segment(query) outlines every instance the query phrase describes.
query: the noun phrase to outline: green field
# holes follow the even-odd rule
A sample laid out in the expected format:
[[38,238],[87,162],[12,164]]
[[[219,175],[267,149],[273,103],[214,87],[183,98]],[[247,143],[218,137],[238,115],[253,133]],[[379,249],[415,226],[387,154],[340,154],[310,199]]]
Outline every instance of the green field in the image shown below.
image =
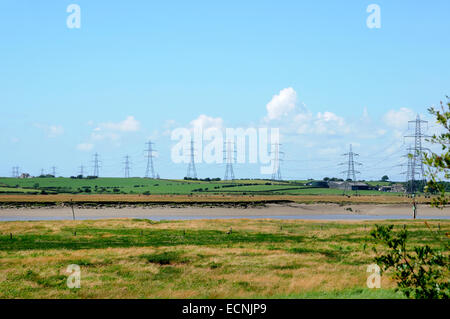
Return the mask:
[[[440,247],[440,243],[421,221],[393,221],[329,222],[290,220],[231,220],[155,221],[131,219],[123,220],[67,221],[0,222],[0,298],[402,298],[403,294],[394,292],[395,284],[386,273],[382,276],[381,289],[368,289],[366,285],[368,265],[373,263],[373,242],[369,233],[375,224],[395,224],[397,229],[407,225],[410,232],[410,244],[419,245],[426,243],[434,247]],[[66,269],[71,263],[81,266],[81,289],[69,289],[66,284],[67,276]],[[428,221],[431,228],[442,235],[450,230],[450,221]]]
[[[182,195],[198,193],[215,194],[225,194],[250,195],[254,194],[267,195],[339,195],[344,191],[335,189],[310,187],[305,184],[309,181],[289,181],[281,182],[265,180],[237,180],[232,182],[228,181],[196,181],[170,180],[138,178],[109,178],[81,179],[61,178],[31,178],[27,179],[11,178],[0,178],[0,194],[41,193],[55,194],[57,193],[80,194],[165,194]],[[370,190],[357,191],[362,195],[375,195],[380,194],[399,195],[396,193],[389,193]],[[350,191],[349,194],[356,194],[356,191]],[[379,182],[371,182],[374,184]]]

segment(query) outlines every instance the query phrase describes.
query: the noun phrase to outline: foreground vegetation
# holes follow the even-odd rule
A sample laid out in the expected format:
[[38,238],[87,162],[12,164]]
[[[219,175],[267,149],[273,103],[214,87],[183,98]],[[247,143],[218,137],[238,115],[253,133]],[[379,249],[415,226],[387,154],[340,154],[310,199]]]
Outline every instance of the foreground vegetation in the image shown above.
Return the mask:
[[[289,220],[241,220],[152,221],[151,220],[128,220],[0,222],[0,298],[258,298],[403,298],[402,294],[394,291],[395,284],[388,274],[383,275],[380,289],[368,289],[366,285],[368,265],[373,263],[375,255],[371,247],[375,245],[369,231],[377,224],[407,225],[409,232],[409,245],[420,245],[426,243],[435,248],[440,244],[422,221],[328,222]],[[82,275],[80,289],[69,289],[66,285],[67,276],[66,269],[69,264],[79,264]],[[450,231],[450,221],[429,221],[428,225],[436,232],[445,233]]]

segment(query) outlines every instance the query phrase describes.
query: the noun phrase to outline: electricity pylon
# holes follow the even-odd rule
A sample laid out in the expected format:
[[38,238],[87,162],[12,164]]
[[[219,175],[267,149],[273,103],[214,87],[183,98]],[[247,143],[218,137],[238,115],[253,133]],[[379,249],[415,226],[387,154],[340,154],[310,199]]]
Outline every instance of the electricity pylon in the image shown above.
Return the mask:
[[80,169],[79,174],[79,175],[84,176],[84,166],[82,165],[78,168]]
[[18,166],[14,166],[12,169],[12,177],[14,178],[18,178],[20,174],[19,173],[19,168]]
[[233,169],[233,165],[232,165],[235,160],[235,152],[236,154],[235,146],[234,142],[230,141],[224,143],[224,160],[226,164],[225,175],[224,180],[234,180],[235,178]]
[[197,174],[195,164],[194,156],[195,152],[194,147],[194,142],[193,138],[191,138],[190,147],[190,160],[187,171],[187,177],[196,179],[197,178]]
[[156,150],[153,150],[152,145],[154,145],[155,144],[150,141],[146,143],[147,147],[146,152],[148,153],[146,154],[147,160],[147,165],[145,174],[145,178],[149,178],[150,177],[154,179],[155,179],[155,173],[154,169],[153,160],[154,157],[153,152]]
[[[355,170],[355,165],[363,165],[360,163],[355,161],[355,157],[359,156],[359,154],[353,152],[352,148],[352,144],[350,144],[349,151],[348,153],[343,154],[343,156],[347,156],[349,158],[348,159],[347,163],[342,163],[339,165],[347,165],[347,170],[340,172],[347,175],[345,182],[344,194],[349,190],[351,190],[350,183],[351,182],[356,182],[356,174],[357,174],[361,173],[359,171]],[[357,190],[356,188],[356,192],[357,194]]]
[[406,174],[406,192],[412,195],[415,191],[415,176],[411,175],[417,173],[412,169],[413,165],[413,157],[412,152],[414,152],[414,148],[410,146],[407,149],[407,153],[404,157],[408,158],[407,159],[407,168],[406,172],[403,172],[403,174]]
[[281,159],[280,158],[280,154],[283,154],[283,152],[280,152],[280,145],[282,145],[278,143],[275,143],[271,144],[271,149],[273,149],[273,151],[271,151],[273,163],[273,170],[271,179],[273,180],[277,180],[281,181],[282,180],[280,167],[280,163]]
[[130,162],[129,157],[127,154],[125,157],[125,162],[122,163],[125,165],[124,170],[124,176],[125,178],[129,178],[130,176]]
[[94,156],[94,161],[93,159],[94,165],[94,169],[93,176],[98,177],[99,177],[99,170],[100,166],[99,164],[100,160],[99,162],[99,157],[98,153],[95,153]]
[[[425,177],[423,161],[423,152],[428,149],[422,147],[422,138],[430,137],[422,133],[422,123],[428,123],[428,121],[421,120],[419,114],[416,115],[416,120],[408,121],[408,126],[411,122],[415,124],[415,135],[407,135],[403,137],[408,138],[414,138],[414,147],[408,149],[409,153],[408,158],[407,185],[411,185],[408,192],[413,195],[416,191],[416,181],[425,181]],[[411,163],[408,161],[411,160]]]

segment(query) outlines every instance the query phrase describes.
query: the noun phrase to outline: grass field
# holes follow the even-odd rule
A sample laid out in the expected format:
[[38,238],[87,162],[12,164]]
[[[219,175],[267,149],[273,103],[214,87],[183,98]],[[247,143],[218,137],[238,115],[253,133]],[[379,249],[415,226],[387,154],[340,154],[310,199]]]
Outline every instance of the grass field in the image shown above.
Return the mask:
[[[382,289],[370,289],[366,288],[367,266],[373,262],[372,242],[368,233],[374,226],[374,222],[328,222],[284,220],[210,220],[153,222],[148,220],[103,220],[97,221],[0,222],[0,298],[258,298],[400,298],[404,296],[393,291],[395,284],[386,276],[382,276]],[[411,233],[411,244],[427,243],[437,248],[438,243],[421,221],[377,221],[386,224],[407,225]],[[81,268],[81,289],[69,289],[66,285],[67,276],[66,269],[69,264],[78,264]],[[441,233],[450,232],[450,221],[430,221],[428,225],[437,230],[439,222]]]
[[[65,178],[61,177],[59,178],[30,178],[26,179],[14,178],[0,178],[0,194],[35,193],[41,193],[54,194],[58,193],[77,194],[131,194],[174,195],[205,194],[268,195],[332,195],[343,194],[342,190],[323,188],[317,188],[306,186],[307,181],[286,181],[282,182],[265,180],[237,180],[232,182],[228,181],[195,181],[173,180],[162,180],[139,178],[111,178],[79,179]],[[396,193],[381,193],[377,191],[367,190],[357,192],[360,194],[367,195],[399,195]],[[357,194],[354,190],[348,194]],[[374,187],[377,182],[372,182]]]

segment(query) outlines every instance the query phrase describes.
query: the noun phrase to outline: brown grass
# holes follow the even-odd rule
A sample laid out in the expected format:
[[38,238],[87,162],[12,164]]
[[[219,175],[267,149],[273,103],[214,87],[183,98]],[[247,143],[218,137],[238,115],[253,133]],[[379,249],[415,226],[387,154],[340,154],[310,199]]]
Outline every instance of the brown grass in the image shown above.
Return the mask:
[[[75,203],[127,203],[153,203],[157,204],[178,203],[200,203],[258,203],[284,201],[288,201],[302,203],[368,203],[383,204],[410,203],[411,199],[405,196],[379,195],[350,196],[334,195],[147,195],[125,194],[103,194],[83,195],[79,194],[73,195],[68,194],[48,195],[25,195],[16,194],[12,195],[0,195],[0,203],[68,203],[72,201]],[[415,199],[419,203],[429,203],[432,199],[423,197],[419,197]]]
[[[166,222],[153,224],[140,220],[122,220],[74,221],[7,222],[0,223],[0,237],[11,233],[18,234],[29,234],[59,233],[68,228],[77,227],[111,230],[124,229],[141,229],[148,231],[152,229],[171,230],[216,230],[226,232],[231,226],[235,232],[248,233],[300,235],[306,239],[302,242],[240,242],[231,244],[203,245],[182,245],[157,247],[133,247],[71,250],[65,249],[40,249],[9,251],[0,251],[0,298],[241,298],[295,296],[314,291],[328,292],[359,288],[366,289],[367,265],[373,262],[374,253],[370,248],[362,249],[362,243],[375,222],[328,222],[289,220],[199,220]],[[64,271],[69,263],[85,262],[82,266],[82,288],[73,290],[67,288],[65,284],[52,286],[52,279],[68,276]],[[186,260],[164,265],[150,262],[141,256],[163,252],[178,252]],[[423,222],[390,221],[400,226],[406,223],[415,230],[426,230]],[[430,228],[437,229],[438,222],[443,232],[448,231],[450,223],[443,221],[429,221]],[[382,276],[383,289],[392,289],[396,284],[387,276]],[[301,253],[293,252],[291,248],[307,248],[311,250]],[[339,259],[322,252],[339,253]]]

